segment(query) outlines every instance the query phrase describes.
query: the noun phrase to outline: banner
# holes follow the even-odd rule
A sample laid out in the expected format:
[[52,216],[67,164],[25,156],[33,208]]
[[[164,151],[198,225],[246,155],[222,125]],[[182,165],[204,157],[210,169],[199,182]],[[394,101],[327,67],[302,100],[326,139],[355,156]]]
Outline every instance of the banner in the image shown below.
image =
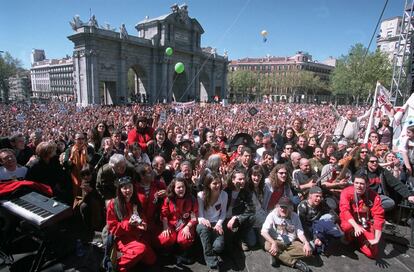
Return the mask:
[[377,85],[377,99],[376,97],[377,106],[376,104],[377,109],[375,117],[375,122],[373,123],[377,126],[380,121],[382,116],[388,116],[391,118],[394,114],[394,110],[392,105],[390,101],[391,95],[390,91],[383,86],[378,82]]
[[414,94],[412,94],[408,100],[404,105],[401,110],[402,111],[398,111],[394,118],[394,126],[393,145],[393,149],[396,150],[400,150],[401,144],[401,140],[406,134],[406,130],[408,126],[413,125],[414,125]]

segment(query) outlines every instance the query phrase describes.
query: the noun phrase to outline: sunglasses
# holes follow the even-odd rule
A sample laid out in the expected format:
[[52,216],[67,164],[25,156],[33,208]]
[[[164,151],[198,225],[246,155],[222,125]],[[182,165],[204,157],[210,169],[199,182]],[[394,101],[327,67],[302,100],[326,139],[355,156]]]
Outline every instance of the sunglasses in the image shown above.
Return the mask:
[[373,163],[378,163],[378,161],[376,160],[371,160],[368,162]]

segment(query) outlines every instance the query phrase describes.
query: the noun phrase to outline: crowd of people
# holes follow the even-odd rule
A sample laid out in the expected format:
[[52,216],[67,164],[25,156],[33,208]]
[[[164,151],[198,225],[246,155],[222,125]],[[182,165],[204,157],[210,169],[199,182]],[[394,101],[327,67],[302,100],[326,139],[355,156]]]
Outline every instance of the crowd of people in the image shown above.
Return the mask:
[[[80,108],[68,103],[22,104],[0,105],[1,122],[0,127],[0,192],[4,199],[16,196],[16,183],[31,182],[48,186],[54,197],[72,206],[80,240],[85,244],[91,241],[95,232],[104,230],[113,241],[119,257],[111,262],[120,271],[128,271],[138,263],[155,267],[161,254],[174,254],[178,265],[193,263],[190,248],[197,246],[196,240],[200,240],[206,265],[213,271],[220,269],[223,251],[238,247],[245,251],[262,248],[269,254],[272,266],[286,265],[302,271],[311,271],[303,258],[324,253],[334,238],[345,244],[356,242],[357,248],[369,258],[377,258],[384,224],[393,220],[394,211],[400,201],[414,202],[414,193],[409,185],[413,176],[414,151],[414,126],[409,126],[400,151],[392,148],[392,116],[383,116],[380,123],[371,130],[367,144],[362,142],[369,112],[367,107],[275,103],[222,105],[218,104],[162,104],[151,106],[137,104],[126,106],[95,106]],[[3,227],[2,247],[6,248],[14,230],[11,223]],[[0,210],[0,217],[8,218],[4,211]]]

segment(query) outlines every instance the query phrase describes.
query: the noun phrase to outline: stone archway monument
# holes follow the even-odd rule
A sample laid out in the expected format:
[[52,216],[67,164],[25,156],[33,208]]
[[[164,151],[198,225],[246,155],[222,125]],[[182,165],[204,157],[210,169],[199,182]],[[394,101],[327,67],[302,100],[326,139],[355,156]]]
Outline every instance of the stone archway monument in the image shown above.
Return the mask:
[[[93,15],[87,23],[80,20],[79,16],[75,16],[70,23],[75,33],[67,38],[74,43],[74,76],[77,104],[84,106],[92,104],[123,104],[133,101],[128,86],[128,72],[131,68],[134,72],[136,85],[139,89],[135,95],[144,95],[147,102],[151,103],[162,102],[200,100],[200,84],[205,97],[207,92],[208,101],[218,94],[221,99],[227,96],[226,89],[227,66],[228,62],[227,56],[219,56],[212,47],[203,48],[200,46],[203,29],[197,20],[188,16],[188,10],[186,5],[172,5],[170,13],[153,19],[146,18],[136,24],[137,36],[128,34],[126,27],[122,24],[118,32],[110,26],[100,26]],[[178,76],[173,69],[177,62],[183,62],[186,71]],[[166,47],[171,47],[174,52],[170,57],[165,52]]]

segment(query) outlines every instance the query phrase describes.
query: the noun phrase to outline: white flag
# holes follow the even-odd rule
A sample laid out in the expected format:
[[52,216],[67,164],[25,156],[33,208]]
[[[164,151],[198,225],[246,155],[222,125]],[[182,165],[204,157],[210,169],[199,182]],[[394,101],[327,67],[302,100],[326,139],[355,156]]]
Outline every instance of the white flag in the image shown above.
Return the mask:
[[401,140],[406,134],[406,130],[408,126],[414,125],[414,92],[407,101],[402,108],[402,111],[397,112],[396,116],[394,122],[395,120],[393,139],[393,146],[394,150],[400,150]]

